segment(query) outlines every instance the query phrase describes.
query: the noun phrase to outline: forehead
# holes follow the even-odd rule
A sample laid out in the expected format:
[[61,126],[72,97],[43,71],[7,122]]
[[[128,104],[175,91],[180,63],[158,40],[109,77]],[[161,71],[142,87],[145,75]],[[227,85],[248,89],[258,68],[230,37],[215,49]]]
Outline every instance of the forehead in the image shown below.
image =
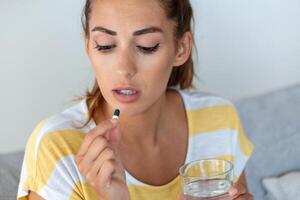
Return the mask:
[[99,26],[99,25],[107,27],[117,31],[128,30],[133,31],[146,26],[157,26],[166,29],[171,28],[173,23],[171,20],[167,19],[166,14],[160,4],[158,0],[94,0],[92,6],[92,10],[90,20],[91,29],[95,26]]

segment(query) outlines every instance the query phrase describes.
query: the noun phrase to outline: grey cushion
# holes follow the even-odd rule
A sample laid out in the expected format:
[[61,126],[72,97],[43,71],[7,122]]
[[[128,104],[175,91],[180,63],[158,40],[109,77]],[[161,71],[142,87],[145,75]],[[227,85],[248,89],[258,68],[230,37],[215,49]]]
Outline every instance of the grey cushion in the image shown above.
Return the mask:
[[300,198],[300,171],[293,171],[295,172],[290,172],[282,175],[279,177],[268,177],[263,179],[262,183],[267,192],[267,194],[266,198],[270,198],[267,200],[299,200]]
[[262,186],[262,179],[267,176],[277,176],[286,172],[300,169],[300,87],[300,83],[291,87],[251,98],[244,99],[235,103],[239,111],[242,122],[246,133],[255,146],[255,150],[246,167],[246,173],[250,190],[254,195],[256,200],[263,200],[265,193]]
[[0,200],[15,200],[17,195],[17,191],[19,179],[20,172],[23,159],[23,155],[25,153],[22,151],[18,151],[20,152],[16,152],[5,154],[0,154]]

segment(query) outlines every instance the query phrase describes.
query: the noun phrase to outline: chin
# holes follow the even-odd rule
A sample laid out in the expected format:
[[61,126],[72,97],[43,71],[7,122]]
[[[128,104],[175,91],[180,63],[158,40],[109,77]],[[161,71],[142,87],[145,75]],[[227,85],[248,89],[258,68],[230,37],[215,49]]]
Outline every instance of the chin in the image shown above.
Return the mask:
[[133,117],[142,113],[143,113],[144,108],[143,110],[142,108],[143,107],[137,104],[136,105],[132,104],[122,104],[119,103],[112,105],[113,110],[114,109],[118,108],[120,111],[120,115],[121,119],[123,117]]
[[109,107],[113,110],[118,108],[120,111],[120,118],[125,117],[132,117],[143,114],[143,113],[147,112],[147,110],[151,108],[151,106],[156,102],[148,102],[151,101],[149,98],[140,98],[136,101],[129,103],[123,103],[119,101],[113,96],[109,96],[108,101]]
[[117,108],[120,110],[120,118],[127,117],[132,117],[143,114],[144,113],[152,106],[141,102],[127,103],[121,103],[117,101],[114,101],[110,106],[113,110]]

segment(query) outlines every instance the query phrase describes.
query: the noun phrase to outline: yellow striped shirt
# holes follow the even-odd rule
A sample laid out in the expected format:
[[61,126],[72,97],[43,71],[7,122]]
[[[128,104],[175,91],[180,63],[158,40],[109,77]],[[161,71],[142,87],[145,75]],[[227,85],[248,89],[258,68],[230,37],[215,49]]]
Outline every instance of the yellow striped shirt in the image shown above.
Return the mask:
[[[81,175],[76,165],[74,158],[86,133],[96,126],[93,120],[86,127],[80,128],[86,121],[88,112],[86,100],[82,100],[81,102],[60,113],[41,121],[36,127],[30,136],[27,143],[21,172],[17,199],[22,200],[27,199],[28,191],[30,190],[35,192],[45,199],[70,200],[80,199],[91,200],[99,199],[94,190],[87,182],[84,176]],[[233,104],[229,101],[223,98],[197,91],[185,90],[181,90],[174,87],[182,97],[187,115],[189,134],[188,151],[186,157],[185,163],[199,159],[210,158],[221,158],[226,159],[234,163],[234,179],[237,180],[244,168],[253,150],[253,145],[244,133],[237,111]],[[126,179],[130,194],[132,200],[177,200],[179,195],[183,191],[180,180],[178,176],[170,182],[161,186],[157,186],[149,185],[140,181],[125,170]]]

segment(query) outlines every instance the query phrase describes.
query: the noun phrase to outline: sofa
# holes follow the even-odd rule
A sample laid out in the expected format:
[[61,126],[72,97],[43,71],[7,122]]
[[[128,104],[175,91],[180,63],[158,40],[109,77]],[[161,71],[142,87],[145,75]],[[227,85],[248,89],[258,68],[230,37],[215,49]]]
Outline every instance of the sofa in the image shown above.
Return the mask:
[[[292,86],[252,97],[241,99],[234,102],[238,110],[246,133],[255,146],[255,149],[252,156],[247,163],[246,172],[249,190],[254,196],[256,200],[276,199],[275,194],[270,194],[272,187],[274,192],[279,192],[279,188],[275,190],[273,186],[280,182],[282,176],[289,172],[300,171],[300,83]],[[0,154],[0,200],[12,200],[16,198],[19,177],[24,151],[18,151],[5,154]],[[300,183],[300,179],[294,179],[293,184],[285,183],[284,187],[291,190],[291,187],[299,187]],[[294,200],[300,199],[300,197],[289,197]],[[284,200],[288,200],[287,195],[285,195]],[[294,173],[288,177],[295,177]],[[279,197],[277,200],[281,200]]]
[[[284,183],[284,175],[293,172],[300,172],[300,83],[289,87],[250,98],[242,99],[235,103],[239,111],[242,122],[246,133],[255,146],[253,155],[249,160],[246,167],[246,174],[250,191],[252,192],[257,200],[300,200],[300,177],[292,176],[288,182]],[[269,183],[272,179],[278,183],[277,189]],[[293,192],[298,194],[290,196]],[[273,194],[275,193],[282,193],[280,194]],[[292,180],[291,178],[297,179]]]

